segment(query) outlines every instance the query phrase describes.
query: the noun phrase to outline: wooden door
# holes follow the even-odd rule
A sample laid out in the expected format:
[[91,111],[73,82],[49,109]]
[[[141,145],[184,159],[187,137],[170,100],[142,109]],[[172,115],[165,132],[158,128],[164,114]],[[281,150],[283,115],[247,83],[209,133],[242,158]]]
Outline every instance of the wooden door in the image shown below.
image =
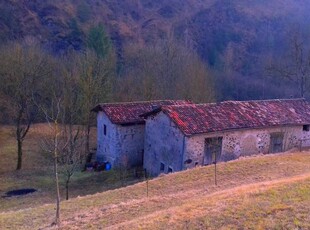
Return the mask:
[[222,150],[222,137],[215,137],[213,138],[206,138],[205,141],[205,146],[204,161],[204,165],[207,165],[220,161],[221,154]]
[[283,139],[284,135],[281,133],[272,133],[270,136],[270,153],[275,153],[282,152],[283,150]]

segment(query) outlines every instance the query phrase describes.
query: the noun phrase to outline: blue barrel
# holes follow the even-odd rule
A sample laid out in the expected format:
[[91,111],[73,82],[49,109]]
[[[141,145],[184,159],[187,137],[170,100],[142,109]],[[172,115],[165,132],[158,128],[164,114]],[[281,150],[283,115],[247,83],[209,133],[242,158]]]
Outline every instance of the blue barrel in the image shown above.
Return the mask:
[[107,171],[111,170],[111,164],[112,163],[108,162],[105,164],[105,170]]

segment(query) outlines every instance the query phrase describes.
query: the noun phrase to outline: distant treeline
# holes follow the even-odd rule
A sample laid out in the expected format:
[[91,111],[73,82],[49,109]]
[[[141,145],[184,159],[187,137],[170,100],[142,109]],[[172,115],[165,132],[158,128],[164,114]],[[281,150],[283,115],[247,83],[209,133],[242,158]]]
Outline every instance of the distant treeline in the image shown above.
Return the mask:
[[66,107],[73,107],[77,111],[75,121],[79,124],[84,124],[90,109],[98,103],[118,101],[148,100],[161,99],[186,99],[198,102],[207,102],[215,100],[214,84],[207,68],[196,53],[183,47],[171,39],[163,40],[153,45],[147,46],[132,45],[125,48],[122,63],[117,59],[114,48],[102,25],[91,27],[87,37],[87,48],[79,51],[70,50],[64,54],[56,56],[47,52],[40,45],[30,41],[16,42],[9,42],[0,46],[0,75],[1,79],[0,92],[1,123],[7,123],[16,122],[17,117],[22,116],[21,122],[27,121],[27,116],[35,116],[38,121],[45,118],[37,115],[38,105],[48,105],[55,93],[66,102]]
[[[0,2],[0,43],[4,44],[8,41],[21,41],[22,47],[32,42],[41,45],[43,50],[66,60],[68,55],[82,56],[89,50],[94,50],[94,46],[90,44],[90,30],[99,23],[104,24],[111,39],[110,46],[112,50],[114,61],[114,73],[109,100],[129,100],[157,97],[180,97],[172,90],[164,90],[162,76],[171,76],[172,81],[168,80],[172,85],[175,80],[171,75],[172,70],[166,71],[168,65],[183,73],[189,70],[188,65],[180,64],[182,68],[170,64],[177,60],[175,56],[163,55],[171,47],[178,50],[178,55],[182,57],[179,63],[202,59],[208,71],[208,81],[212,80],[211,86],[216,89],[216,100],[239,100],[300,97],[299,82],[292,82],[287,75],[295,75],[299,80],[307,71],[307,67],[300,68],[300,64],[296,64],[296,49],[293,40],[297,33],[300,39],[299,43],[302,47],[303,63],[307,58],[310,45],[309,14],[310,6],[309,1],[303,0],[299,1],[288,0],[284,3],[277,0],[264,1],[260,0],[247,1],[239,0],[208,0],[204,1],[196,0],[170,0],[154,1],[150,0],[138,1],[125,0],[105,1],[70,0],[18,1],[9,0]],[[135,91],[138,81],[140,92],[143,83],[148,92],[145,97]],[[147,79],[139,80],[145,68],[155,68],[148,70]],[[157,92],[151,92],[146,88],[157,84],[161,85],[156,88]],[[285,71],[269,71],[276,66],[285,69]],[[296,70],[296,65],[301,72],[291,73],[292,68]],[[130,91],[126,96],[120,95],[122,91]],[[188,82],[200,85],[195,79]],[[177,81],[181,85],[183,80],[181,76]],[[130,82],[130,87],[126,88],[126,81]],[[96,48],[96,52],[104,52],[104,47],[100,51]],[[175,90],[181,90],[178,85]],[[192,94],[184,97],[193,97]]]
[[[76,154],[81,161],[81,156],[90,153],[90,126],[95,123],[95,114],[91,112],[92,108],[99,103],[109,102],[166,99],[186,99],[198,102],[208,102],[216,99],[212,79],[205,65],[200,59],[196,53],[181,46],[177,42],[167,39],[151,46],[141,47],[137,45],[133,45],[125,49],[122,62],[117,59],[114,48],[103,26],[100,25],[90,28],[87,38],[87,48],[77,51],[72,49],[61,55],[50,54],[38,44],[28,40],[21,42],[9,42],[0,46],[0,124],[10,124],[14,125],[17,148],[17,170],[22,169],[23,143],[31,126],[35,122],[45,122],[49,123],[51,138],[43,140],[43,150],[53,154],[56,160],[60,154],[69,153],[69,163]],[[75,124],[82,128],[75,129]],[[72,174],[70,170],[69,179]]]

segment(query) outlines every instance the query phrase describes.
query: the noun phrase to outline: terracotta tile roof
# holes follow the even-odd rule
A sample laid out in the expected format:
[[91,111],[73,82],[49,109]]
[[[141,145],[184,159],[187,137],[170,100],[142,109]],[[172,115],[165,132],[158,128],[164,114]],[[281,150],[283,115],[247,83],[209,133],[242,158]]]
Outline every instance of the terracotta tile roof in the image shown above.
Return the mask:
[[140,115],[151,111],[159,108],[164,105],[182,105],[192,103],[184,100],[161,100],[159,101],[148,101],[136,102],[114,103],[99,104],[91,110],[95,112],[103,111],[114,124],[126,125],[133,124],[142,124],[146,122]]
[[162,106],[161,110],[170,117],[185,135],[189,135],[212,132],[237,129],[271,127],[281,125],[297,125],[310,124],[310,103],[305,101],[304,99],[284,99],[282,100],[243,101],[228,101],[219,103],[201,104],[194,104],[175,106]]

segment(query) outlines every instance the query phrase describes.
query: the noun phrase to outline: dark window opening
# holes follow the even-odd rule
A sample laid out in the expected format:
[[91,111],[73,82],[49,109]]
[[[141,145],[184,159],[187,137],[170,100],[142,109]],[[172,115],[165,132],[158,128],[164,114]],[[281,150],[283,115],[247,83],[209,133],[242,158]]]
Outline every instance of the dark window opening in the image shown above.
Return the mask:
[[170,167],[168,167],[168,173],[172,173],[173,171],[174,170]]
[[164,163],[160,163],[160,170],[162,173],[165,169],[165,164]]
[[195,162],[195,167],[199,165],[199,162]]
[[310,131],[310,125],[303,125],[303,131]]
[[284,137],[283,133],[272,133],[270,136],[270,151],[271,153],[275,153],[282,152],[283,150],[283,137]]
[[105,124],[104,126],[104,135],[108,134],[107,133],[107,128]]

